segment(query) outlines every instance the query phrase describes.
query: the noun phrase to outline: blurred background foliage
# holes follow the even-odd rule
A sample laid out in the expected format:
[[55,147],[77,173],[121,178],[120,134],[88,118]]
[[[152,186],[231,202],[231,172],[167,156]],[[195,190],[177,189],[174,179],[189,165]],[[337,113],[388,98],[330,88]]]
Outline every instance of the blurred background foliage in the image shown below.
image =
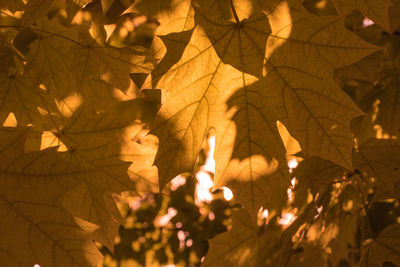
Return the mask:
[[194,197],[195,187],[192,176],[184,177],[185,183],[174,190],[168,189],[169,193],[164,195],[156,194],[149,194],[142,198],[133,197],[119,198],[121,212],[126,215],[124,225],[120,228],[119,237],[116,242],[113,254],[104,247],[101,252],[105,255],[103,266],[161,266],[172,264],[179,266],[199,266],[201,260],[205,255],[208,249],[208,244],[207,240],[222,232],[227,230],[232,207],[221,195],[221,192],[214,193],[215,198],[209,203],[203,203],[201,207],[196,206]]

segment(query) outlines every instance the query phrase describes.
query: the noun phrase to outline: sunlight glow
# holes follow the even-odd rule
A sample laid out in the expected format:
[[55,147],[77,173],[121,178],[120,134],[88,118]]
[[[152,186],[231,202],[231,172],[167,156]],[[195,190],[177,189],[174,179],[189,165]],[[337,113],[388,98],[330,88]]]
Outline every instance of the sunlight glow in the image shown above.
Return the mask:
[[374,21],[370,20],[372,19],[366,18],[365,18],[362,23],[362,27],[365,28],[375,24]]
[[233,198],[233,194],[232,192],[229,188],[224,186],[223,188],[222,186],[224,198],[228,201],[229,201]]
[[288,212],[284,212],[279,220],[278,223],[283,226],[287,226],[294,222],[294,221],[296,218],[296,216],[292,213]]
[[184,231],[181,230],[177,232],[177,236],[180,241],[186,240],[184,239],[186,238],[185,235]]
[[195,192],[195,201],[196,205],[201,205],[202,202],[212,202],[213,196],[211,193],[211,189],[213,188],[214,184],[210,174],[213,174],[215,170],[215,162],[213,158],[215,146],[215,135],[208,137],[209,150],[207,156],[207,157],[203,166],[201,166],[200,171],[196,173],[195,178],[196,176],[197,182]]
[[294,169],[298,166],[298,162],[296,158],[293,158],[288,161],[288,166],[290,169]]
[[291,188],[290,186],[287,190],[287,194],[289,203],[292,203],[294,200],[294,194],[293,190],[295,186],[297,181],[295,177],[293,179],[292,177],[291,184]]
[[211,202],[213,198],[212,193],[211,195],[211,190],[214,185],[210,175],[206,172],[202,171],[200,171],[196,173],[197,184],[196,185],[195,195],[196,201],[195,199],[196,204],[200,204],[203,202]]
[[130,209],[134,211],[140,208],[141,203],[141,199],[138,197],[133,200],[129,201],[129,205]]
[[177,210],[171,207],[169,208],[168,209],[168,213],[162,216],[157,216],[155,219],[154,223],[156,226],[163,227],[168,224],[171,219],[177,214]]
[[268,219],[269,212],[268,209],[265,209],[262,213],[261,217],[266,220]]
[[61,152],[68,151],[68,149],[66,145],[57,137],[56,137],[54,133],[50,131],[43,131],[41,137],[40,151],[41,150],[43,150],[47,148],[52,147],[58,146],[57,151]]
[[321,213],[323,209],[323,208],[322,204],[320,207],[317,207],[317,212],[318,212],[314,217],[314,219],[318,218]]
[[269,220],[268,219],[270,215],[270,213],[268,209],[265,209],[262,207],[261,206],[257,213],[257,225],[260,226],[267,224],[268,224]]
[[15,116],[13,112],[10,112],[3,124],[4,127],[16,127],[17,125],[17,121]]
[[173,191],[177,190],[180,187],[186,183],[186,178],[184,176],[180,175],[176,176],[172,181],[171,179],[171,184],[170,189]]
[[209,221],[210,219],[211,221],[215,219],[215,215],[214,212],[210,211],[208,214]]
[[193,244],[193,240],[192,239],[188,239],[186,242],[186,247],[191,247]]
[[321,1],[320,1],[316,3],[316,7],[319,9],[322,9],[326,7],[327,5],[327,0],[323,0]]
[[[197,181],[195,192],[195,201],[196,205],[200,205],[204,202],[210,203],[213,199],[213,195],[211,192],[214,186],[214,183],[211,175],[215,173],[215,161],[213,157],[215,149],[215,135],[210,135],[207,141],[209,149],[204,165],[200,167],[200,171],[197,172],[195,176]],[[229,202],[233,197],[233,192],[229,188],[224,186],[220,189],[222,189],[224,198]],[[175,188],[173,182],[170,189]]]
[[213,135],[208,138],[209,151],[208,152],[207,158],[204,165],[202,166],[202,170],[207,171],[211,173],[215,173],[215,161],[213,157],[214,156],[215,146],[215,135]]

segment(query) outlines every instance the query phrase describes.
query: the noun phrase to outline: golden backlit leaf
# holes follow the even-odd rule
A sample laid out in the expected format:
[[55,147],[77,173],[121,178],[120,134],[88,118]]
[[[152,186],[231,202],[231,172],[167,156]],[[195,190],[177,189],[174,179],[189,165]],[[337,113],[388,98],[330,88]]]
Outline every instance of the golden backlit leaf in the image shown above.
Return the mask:
[[46,19],[41,19],[33,30],[38,37],[30,46],[27,69],[32,75],[36,75],[39,79],[38,82],[42,83],[56,96],[60,98],[65,97],[74,92],[80,92],[88,102],[92,102],[94,106],[98,107],[108,99],[112,97],[112,89],[115,88],[125,92],[133,86],[129,74],[133,72],[148,73],[151,69],[151,63],[145,63],[146,53],[144,49],[132,47],[118,48],[106,45],[102,45],[98,43],[90,36],[85,27],[72,26],[71,28],[67,29],[62,26],[54,19],[50,21]]
[[[334,68],[354,62],[374,51],[374,47],[360,40],[353,34],[344,30],[343,21],[336,17],[317,17],[308,13],[294,1],[289,3],[283,2],[266,15],[255,7],[251,10],[243,6],[248,2],[233,1],[233,6],[227,1],[208,1],[193,2],[196,26],[192,33],[171,34],[162,38],[168,52],[152,74],[154,88],[162,88],[164,103],[154,123],[154,132],[160,139],[160,146],[156,160],[160,175],[160,187],[164,186],[171,178],[184,171],[191,172],[203,139],[210,128],[216,128],[216,185],[221,186],[238,176],[224,177],[231,157],[241,160],[260,154],[269,165],[276,158],[280,171],[279,178],[273,178],[274,182],[288,183],[285,156],[286,152],[277,130],[276,121],[281,121],[299,142],[305,156],[319,156],[351,169],[351,151],[353,140],[349,127],[350,119],[362,114],[354,103],[332,80]],[[259,167],[253,166],[249,159],[246,168],[241,167],[240,176],[252,187],[253,182],[260,177]],[[254,196],[245,194],[250,203]],[[178,54],[173,48],[178,47]],[[264,180],[260,183],[271,183]]]
[[139,0],[134,2],[134,4],[125,12],[136,12],[147,16],[156,18],[159,21],[160,25],[158,28],[156,33],[159,35],[164,35],[176,32],[186,31],[192,29],[194,26],[194,13],[193,9],[191,5],[191,0],[166,0],[162,1],[158,0]]
[[[78,108],[59,133],[55,133],[68,149],[63,156],[90,172],[90,176],[85,177],[83,185],[67,194],[64,203],[70,212],[79,217],[101,226],[97,233],[97,240],[111,248],[121,222],[121,217],[111,197],[111,193],[118,193],[129,190],[135,190],[135,186],[143,186],[154,180],[155,174],[150,171],[155,154],[156,147],[148,147],[144,144],[136,143],[145,138],[140,136],[143,131],[143,123],[139,123],[135,120],[147,121],[154,116],[156,109],[151,101],[144,99],[137,99],[129,101],[118,103],[106,112],[97,114],[84,107]],[[133,165],[126,161],[134,161]],[[130,171],[128,176],[128,166]]]
[[72,59],[71,71],[73,72],[75,85],[73,86],[78,90],[84,90],[88,79],[92,77],[100,77],[105,81],[113,85],[113,87],[125,92],[127,91],[131,84],[129,73],[136,72],[145,73],[151,71],[151,63],[145,64],[145,53],[144,49],[136,49],[132,47],[119,48],[108,46],[101,46],[95,43],[95,41],[88,36],[85,36],[82,41],[84,44],[75,46],[71,51],[72,55],[70,55]]
[[[124,128],[133,123],[120,118],[116,121],[116,117],[108,113],[96,114],[82,107],[77,110],[62,129],[59,138],[67,147],[69,151],[63,152],[63,156],[76,164],[82,168],[88,170],[91,174],[84,178],[84,185],[68,193],[67,193],[64,203],[69,211],[75,215],[81,218],[96,224],[101,227],[98,231],[98,240],[112,248],[113,240],[118,232],[118,228],[122,218],[119,214],[111,198],[111,193],[120,193],[127,190],[134,190],[135,186],[134,182],[130,180],[127,174],[127,170],[130,163],[120,160],[121,141],[119,136]],[[82,195],[82,199],[78,197]]]
[[70,70],[71,60],[70,51],[75,45],[73,41],[77,38],[77,31],[76,31],[62,27],[56,20],[49,21],[46,17],[37,21],[37,32],[36,30],[37,39],[30,44],[30,49],[26,59],[28,60],[27,69],[31,76],[38,77],[38,82],[45,85],[56,97],[66,97],[71,90],[71,74]]
[[95,265],[101,257],[99,252],[94,245],[88,233],[84,233],[74,221],[73,217],[60,205],[60,198],[71,188],[79,183],[81,173],[76,166],[58,156],[54,149],[50,149],[24,154],[23,149],[26,129],[19,129],[13,130],[2,128],[0,134],[2,142],[0,150],[0,166],[1,172],[0,179],[1,183],[0,190],[0,211],[2,219],[0,223],[0,265],[5,266],[31,266],[38,264],[45,266],[76,266]]

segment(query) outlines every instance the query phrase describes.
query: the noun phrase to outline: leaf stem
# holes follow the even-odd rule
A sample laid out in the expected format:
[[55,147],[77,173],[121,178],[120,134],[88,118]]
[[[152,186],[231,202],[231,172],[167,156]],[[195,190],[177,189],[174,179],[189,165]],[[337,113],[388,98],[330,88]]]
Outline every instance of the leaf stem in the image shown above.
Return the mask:
[[233,4],[233,0],[228,1],[230,2],[230,4],[233,14],[234,18],[236,22],[236,23],[240,23],[240,21],[236,12],[235,8]]

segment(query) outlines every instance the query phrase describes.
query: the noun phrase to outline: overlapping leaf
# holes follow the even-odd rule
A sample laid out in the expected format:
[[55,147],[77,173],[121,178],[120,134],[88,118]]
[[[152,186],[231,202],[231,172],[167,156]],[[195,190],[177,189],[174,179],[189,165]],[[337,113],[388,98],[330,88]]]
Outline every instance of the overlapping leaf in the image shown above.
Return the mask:
[[140,1],[135,1],[133,5],[129,8],[127,12],[136,12],[151,17],[155,17],[159,21],[160,25],[157,30],[157,34],[161,35],[165,35],[170,33],[191,30],[194,26],[194,13],[193,9],[191,5],[191,0],[167,0],[163,1],[155,0],[138,0]]
[[370,240],[370,242],[367,246],[362,259],[362,266],[368,266],[366,267],[375,266],[381,266],[386,262],[391,262],[392,264],[399,265],[400,261],[400,224],[396,223],[398,224],[393,224],[384,229],[374,240]]
[[43,84],[56,96],[61,97],[65,97],[72,91],[77,89],[72,87],[70,83],[71,79],[70,65],[71,58],[70,51],[75,44],[74,44],[73,40],[77,39],[78,32],[67,29],[63,27],[55,20],[49,21],[46,17],[37,22],[37,28],[36,33],[37,39],[30,44],[30,50],[27,56],[27,72],[38,79],[38,82]]
[[322,194],[326,192],[334,180],[342,177],[345,173],[346,169],[331,162],[317,157],[312,157],[301,162],[298,167],[294,171],[292,175],[298,179],[298,183],[295,188],[295,204],[299,206],[303,205],[307,202],[308,192],[311,192],[314,196],[318,194],[322,195]]
[[12,71],[7,73],[0,73],[0,122],[4,123],[10,112],[13,112],[17,120],[19,125],[24,126],[32,123],[40,127],[43,121],[38,108],[42,108],[46,113],[56,110],[55,103],[45,90],[40,89],[34,77],[21,74],[17,72]]
[[[67,29],[62,26],[54,19],[51,22],[46,19],[41,19],[33,30],[38,37],[30,46],[31,48],[28,55],[28,70],[56,96],[62,98],[74,92],[80,92],[88,102],[96,103],[97,107],[105,100],[105,95],[112,96],[112,89],[115,88],[125,92],[133,85],[128,74],[134,72],[140,72],[145,73],[151,70],[151,63],[145,63],[145,53],[144,49],[137,48],[118,48],[99,44],[90,36],[86,28],[77,26]],[[101,82],[106,81],[108,84]]]
[[272,223],[269,225],[259,227],[246,210],[239,210],[234,212],[232,216],[232,229],[228,232],[215,237],[210,243],[210,248],[203,264],[205,266],[220,266],[227,263],[232,266],[261,266],[266,264],[267,260],[273,266],[283,266],[292,252],[292,244],[291,240],[293,236],[302,224],[311,220],[316,215],[315,203],[311,202],[291,225],[284,230]]
[[8,130],[3,128],[0,133],[2,142],[0,155],[1,159],[0,192],[0,211],[2,219],[0,223],[0,232],[1,236],[0,243],[0,265],[5,266],[31,266],[38,264],[45,266],[76,266],[95,265],[100,258],[100,254],[95,247],[88,233],[84,233],[74,221],[72,216],[60,205],[60,199],[67,190],[80,183],[80,175],[87,175],[81,171],[73,164],[60,158],[53,149],[24,154],[23,149],[26,129],[20,130]]
[[359,147],[358,151],[354,155],[354,166],[374,178],[376,186],[376,191],[375,196],[378,200],[390,198],[395,198],[399,197],[400,177],[400,143],[396,140],[379,140],[371,140]]
[[[165,101],[155,122],[154,132],[160,137],[160,147],[156,161],[159,168],[161,186],[180,172],[191,171],[204,136],[210,128],[216,128],[216,185],[222,186],[236,179],[244,183],[234,194],[255,208],[263,202],[268,202],[263,195],[247,194],[255,191],[255,181],[266,175],[273,159],[277,160],[280,170],[279,178],[273,178],[274,182],[287,183],[287,173],[284,161],[285,150],[276,127],[276,121],[280,120],[299,142],[306,156],[316,155],[350,168],[351,160],[352,135],[349,129],[350,120],[361,113],[344,92],[331,81],[334,68],[351,63],[376,50],[344,29],[342,20],[335,17],[316,17],[308,13],[295,1],[288,3],[283,1],[266,15],[254,6],[253,10],[245,7],[252,2],[209,1],[192,2],[195,13],[196,26],[186,46],[185,42],[188,32],[163,37],[168,52],[153,73],[153,86],[163,89]],[[228,163],[231,156],[239,160],[248,160],[236,170]],[[173,50],[174,43],[183,48],[179,53]],[[243,199],[239,195],[243,187],[248,187]],[[235,173],[234,177],[224,176],[228,169]],[[268,186],[272,179],[261,182]],[[257,160],[251,160],[255,155],[261,155]],[[266,191],[264,185],[260,191]]]
[[233,222],[232,229],[230,232],[222,234],[213,239],[210,245],[209,251],[202,266],[220,266],[224,264],[228,264],[231,266],[259,266],[260,262],[259,262],[261,254],[263,254],[268,246],[268,240],[265,235],[260,234],[260,230],[256,224],[251,219],[248,213],[243,210],[233,213]]
[[[142,117],[142,112],[151,113],[152,104],[143,100],[142,103],[129,103],[132,107],[128,113],[118,113],[110,111],[106,113],[96,114],[83,107],[78,109],[62,129],[60,133],[56,133],[57,137],[67,146],[68,151],[64,152],[64,156],[84,169],[91,170],[91,175],[86,177],[83,185],[67,194],[64,203],[70,212],[81,218],[97,224],[101,227],[97,232],[96,239],[111,248],[121,222],[121,217],[110,194],[130,190],[135,190],[135,182],[130,179],[127,173],[130,163],[121,160],[121,149],[123,132],[134,123],[135,119]],[[136,181],[139,185],[145,178],[138,172],[151,166],[138,166],[135,162],[135,168],[131,167],[133,174],[137,173]],[[133,153],[145,157],[147,152],[151,158],[153,150],[147,151],[145,146],[134,146]],[[140,131],[144,125],[137,125]],[[127,142],[135,142],[130,140]]]

